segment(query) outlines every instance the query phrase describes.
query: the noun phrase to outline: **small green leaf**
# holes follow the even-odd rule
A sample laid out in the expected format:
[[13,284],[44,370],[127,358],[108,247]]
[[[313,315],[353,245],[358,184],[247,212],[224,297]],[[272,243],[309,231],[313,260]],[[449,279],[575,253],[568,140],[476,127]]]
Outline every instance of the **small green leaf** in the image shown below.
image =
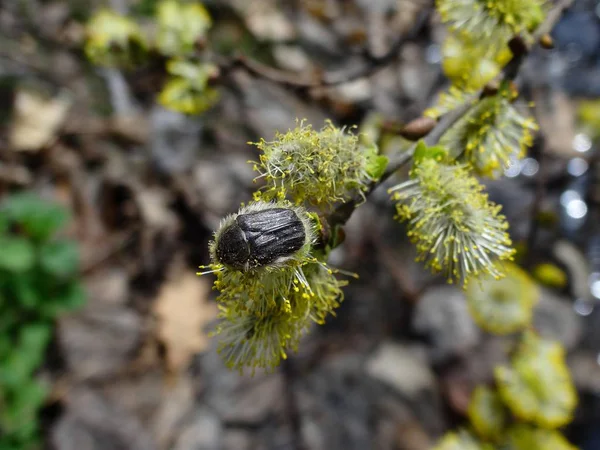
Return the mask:
[[40,248],[39,258],[41,267],[50,274],[62,278],[67,277],[75,273],[79,264],[79,253],[76,243],[72,241],[62,240],[47,243]]
[[63,304],[66,310],[72,310],[81,307],[84,303],[86,298],[86,294],[84,289],[81,283],[77,282],[73,282],[69,284],[62,299]]
[[[20,345],[19,350],[29,353],[34,356],[43,355],[52,333],[52,327],[48,324],[39,322],[26,325],[21,330],[19,339]],[[41,364],[42,360],[41,359],[37,361],[33,361],[36,366]]]
[[425,159],[433,159],[439,162],[447,160],[448,156],[447,150],[441,146],[436,146],[428,147],[426,143],[422,140],[419,140],[416,145],[414,154],[413,159],[414,164],[417,165]]
[[[0,360],[4,360],[8,354],[12,351],[13,343],[5,329],[0,324]],[[0,395],[0,406],[1,404],[1,393]]]
[[11,272],[18,273],[26,271],[32,268],[35,262],[35,250],[32,243],[26,239],[21,237],[14,237],[0,236],[0,268]]
[[37,414],[47,396],[47,389],[42,385],[32,378],[28,380],[22,380],[17,389],[11,392],[9,405],[0,414],[0,423],[4,433],[11,435],[13,439],[21,441],[26,441],[32,438],[37,431]]
[[468,409],[468,416],[475,430],[481,437],[489,439],[496,439],[500,437],[504,428],[506,417],[505,411],[502,403],[497,393],[484,386],[479,386],[474,390]]
[[14,346],[12,351],[6,359],[0,362],[0,385],[16,388],[20,388],[23,382],[35,372],[40,366],[44,360],[46,348],[51,336],[51,325],[40,323],[34,323],[23,327],[20,331],[17,345]]
[[[17,300],[18,304],[29,310],[34,309],[39,305],[41,301],[40,294],[35,283],[33,282],[33,278],[30,273],[13,275],[10,281],[10,288]],[[15,305],[11,309],[16,310]]]
[[78,308],[84,304],[86,297],[85,292],[81,284],[77,281],[73,281],[66,286],[59,294],[47,299],[39,305],[38,310],[43,316],[49,319],[52,319],[61,314]]
[[51,336],[51,325],[40,323],[33,323],[25,326],[20,330],[18,344],[14,346],[13,350],[7,359],[1,362],[0,367],[0,380],[5,384],[9,386],[18,386],[37,369],[42,363],[45,355],[45,351]]
[[38,240],[45,240],[65,225],[69,217],[66,209],[57,204],[41,198],[29,192],[20,193],[12,195],[4,204],[1,211],[11,220],[21,226],[24,231],[31,237]]
[[19,315],[16,308],[10,307],[0,309],[0,340],[5,338],[7,342],[11,332],[15,326],[20,324],[20,320]]
[[389,160],[387,156],[378,154],[377,146],[373,145],[367,149],[367,161],[366,170],[369,176],[374,180],[378,180],[384,173],[387,167]]
[[10,224],[10,220],[6,214],[1,214],[2,211],[0,209],[0,236],[7,232],[9,230]]

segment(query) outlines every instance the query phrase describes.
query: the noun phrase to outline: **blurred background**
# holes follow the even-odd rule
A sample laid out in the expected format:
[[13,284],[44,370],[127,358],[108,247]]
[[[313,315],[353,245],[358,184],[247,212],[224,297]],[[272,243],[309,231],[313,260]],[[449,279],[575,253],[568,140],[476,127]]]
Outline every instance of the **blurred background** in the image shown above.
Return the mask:
[[[249,200],[256,187],[251,161],[258,157],[257,149],[249,144],[295,127],[297,117],[319,129],[327,118],[372,134],[386,153],[406,143],[396,130],[421,114],[449,84],[442,70],[442,44],[446,31],[429,0],[207,0],[203,3],[213,22],[202,42],[195,42],[214,64],[203,84],[219,94],[196,114],[175,111],[156,99],[165,81],[164,58],[157,56],[126,70],[100,67],[85,54],[86,23],[101,6],[150,21],[156,4],[155,0],[4,0],[0,7],[0,198],[11,207],[0,212],[20,219],[19,226],[36,230],[39,244],[56,232],[65,246],[42,252],[37,263],[26,245],[0,238],[0,289],[37,264],[50,274],[21,278],[15,296],[28,307],[26,316],[15,316],[5,291],[0,298],[0,382],[5,384],[0,413],[5,427],[21,428],[37,420],[40,447],[59,450],[205,450],[430,449],[444,432],[463,424],[473,387],[493,380],[493,367],[506,359],[506,339],[482,332],[469,315],[463,291],[426,272],[417,262],[403,226],[393,221],[394,210],[383,185],[356,211],[345,228],[346,240],[331,256],[331,265],[360,275],[346,287],[343,305],[325,325],[313,328],[282,370],[243,376],[226,369],[209,334],[217,315],[211,276],[196,277],[197,266],[209,263],[207,245],[221,218]],[[491,199],[503,205],[516,247],[530,249],[522,264],[541,287],[541,298],[534,312],[534,326],[542,336],[558,340],[567,350],[567,361],[579,395],[579,407],[564,434],[582,450],[600,450],[600,152],[600,2],[577,0],[552,31],[555,49],[534,49],[521,69],[518,81],[524,100],[532,102],[540,130],[528,155],[508,168],[502,178],[487,183]],[[23,323],[44,324],[13,340]],[[19,385],[30,373],[44,390]],[[48,277],[62,277],[60,294]],[[1,450],[22,450],[16,439]]]

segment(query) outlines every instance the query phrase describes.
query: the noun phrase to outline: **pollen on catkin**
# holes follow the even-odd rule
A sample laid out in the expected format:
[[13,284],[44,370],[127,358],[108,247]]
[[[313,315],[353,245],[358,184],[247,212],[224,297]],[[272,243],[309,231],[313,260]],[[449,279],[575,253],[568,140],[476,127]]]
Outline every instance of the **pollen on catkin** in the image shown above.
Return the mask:
[[473,105],[477,99],[475,90],[464,90],[456,86],[451,85],[448,90],[440,93],[435,104],[424,111],[424,116],[434,118],[436,119],[450,111],[460,106],[468,101]]
[[435,272],[442,272],[449,282],[460,281],[466,284],[468,278],[479,273],[488,273],[498,278],[502,275],[494,263],[494,259],[511,259],[514,253],[507,230],[508,226],[504,216],[500,214],[501,207],[489,201],[487,195],[483,191],[483,187],[464,165],[448,165],[426,157],[412,168],[410,179],[390,189],[392,199],[396,201],[397,219],[407,223],[409,239],[416,244],[419,260],[425,262],[426,266]]
[[214,333],[219,339],[218,350],[229,368],[238,370],[262,368],[271,371],[292,351],[296,351],[300,339],[308,330],[311,323],[322,324],[328,314],[334,314],[334,310],[339,306],[343,298],[342,287],[347,283],[337,279],[331,269],[321,262],[314,261],[294,269],[286,267],[255,273],[224,270],[217,272],[215,287],[219,292],[217,299],[220,311],[220,321]]
[[263,368],[269,370],[275,368],[290,350],[296,350],[299,339],[309,324],[310,288],[301,268],[278,268],[272,270],[255,273],[224,270],[216,272],[217,278],[213,287],[219,291],[217,301],[220,311],[220,321],[214,333],[219,339],[218,350],[229,368],[241,371],[245,368]]
[[441,16],[443,22],[447,23],[450,29],[457,32],[468,36],[483,45],[493,46],[500,45],[504,46],[516,34],[527,35],[541,24],[545,15],[544,6],[547,2],[543,0],[531,0],[527,1],[517,0],[436,0],[436,6]]
[[284,312],[265,316],[246,314],[234,309],[221,307],[222,313],[222,319],[215,331],[219,338],[218,351],[228,368],[242,372],[246,367],[254,373],[255,369],[260,368],[270,371],[277,367],[282,359],[286,359],[289,351],[296,351],[300,338],[305,330],[308,323],[304,321],[295,320],[291,315]]
[[321,131],[315,131],[312,127],[301,122],[296,128],[285,133],[277,133],[273,141],[262,140],[254,144],[262,151],[258,162],[254,162],[254,169],[260,173],[259,178],[265,178],[266,186],[258,192],[255,198],[269,199],[289,197],[295,204],[307,203],[324,210],[336,202],[350,199],[365,192],[374,178],[372,162],[378,157],[376,149],[362,145],[359,137],[343,128],[337,128],[329,120]]
[[499,45],[491,47],[473,39],[466,35],[450,34],[445,38],[442,48],[442,67],[445,74],[452,82],[453,86],[466,91],[474,91],[482,87],[497,76],[504,65],[511,59],[512,55],[507,45]]
[[303,268],[310,290],[310,296],[309,315],[311,320],[318,324],[324,324],[328,315],[335,315],[335,309],[339,307],[344,297],[342,288],[349,283],[345,280],[340,280],[335,275],[335,271],[319,261],[308,265]]
[[442,137],[439,143],[448,149],[450,156],[462,162],[469,163],[478,175],[494,178],[501,176],[511,160],[523,157],[528,147],[532,145],[534,133],[537,129],[537,125],[533,117],[522,115],[511,102],[512,95],[505,90],[496,95],[482,99],[452,127]]

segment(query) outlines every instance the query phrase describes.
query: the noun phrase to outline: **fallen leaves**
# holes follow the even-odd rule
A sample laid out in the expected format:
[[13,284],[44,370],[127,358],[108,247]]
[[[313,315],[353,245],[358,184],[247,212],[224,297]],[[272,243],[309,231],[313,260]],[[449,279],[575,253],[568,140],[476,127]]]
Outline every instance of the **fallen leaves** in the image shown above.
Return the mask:
[[216,317],[217,311],[216,305],[208,300],[208,296],[211,288],[209,280],[197,277],[193,272],[185,272],[166,281],[163,285],[154,306],[154,312],[159,322],[157,332],[159,337],[166,349],[166,360],[168,369],[173,372],[180,372],[186,368],[194,354],[198,353],[207,348],[209,339],[204,330],[205,326]]
[[50,143],[64,120],[71,103],[70,99],[64,94],[53,98],[47,98],[35,92],[23,89],[17,92],[14,108],[14,118],[10,135],[10,147],[17,151],[36,151]]

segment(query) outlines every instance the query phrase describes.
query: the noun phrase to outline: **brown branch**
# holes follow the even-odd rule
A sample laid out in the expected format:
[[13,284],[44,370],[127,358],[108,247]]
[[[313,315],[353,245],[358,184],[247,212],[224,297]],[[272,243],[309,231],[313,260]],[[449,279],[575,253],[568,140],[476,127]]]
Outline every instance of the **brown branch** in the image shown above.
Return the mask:
[[220,66],[222,73],[229,73],[232,69],[242,68],[254,76],[268,80],[288,88],[307,89],[330,87],[354,81],[372,75],[394,61],[397,57],[403,45],[416,39],[420,34],[427,23],[430,13],[429,11],[420,15],[415,25],[410,32],[400,38],[390,46],[389,50],[381,56],[365,55],[365,61],[358,69],[325,73],[321,75],[316,80],[314,75],[308,74],[293,74],[264,64],[245,56],[241,55]]
[[[470,109],[472,102],[465,102],[464,104],[451,111],[442,118],[438,123],[427,135],[424,139],[425,143],[429,146],[436,144],[444,133]],[[410,148],[400,153],[390,155],[388,165],[385,172],[379,180],[371,184],[364,195],[368,196],[376,188],[389,178],[406,163],[410,161],[416,148],[416,144],[413,144]],[[335,226],[344,225],[350,217],[357,205],[363,201],[363,197],[361,196],[341,204],[331,213],[327,219],[329,225],[333,230]]]
[[[424,137],[425,143],[429,146],[435,145],[446,131],[465,115],[471,108],[475,99],[487,95],[486,87],[484,87],[458,107],[444,115],[434,128]],[[531,48],[521,36],[517,36],[510,41],[509,46],[514,55],[503,69],[499,77],[501,81],[506,82],[513,81],[516,77]],[[371,184],[365,194],[367,196],[411,159],[416,147],[416,143],[407,150],[391,156],[386,171],[378,181]],[[538,42],[539,38],[551,30],[558,21],[564,11],[570,7],[574,0],[560,0],[548,13],[546,19],[540,26],[533,35],[534,45]],[[350,217],[357,205],[364,201],[364,197],[360,196],[341,204],[327,217],[327,222],[332,229],[336,226],[344,225]]]

